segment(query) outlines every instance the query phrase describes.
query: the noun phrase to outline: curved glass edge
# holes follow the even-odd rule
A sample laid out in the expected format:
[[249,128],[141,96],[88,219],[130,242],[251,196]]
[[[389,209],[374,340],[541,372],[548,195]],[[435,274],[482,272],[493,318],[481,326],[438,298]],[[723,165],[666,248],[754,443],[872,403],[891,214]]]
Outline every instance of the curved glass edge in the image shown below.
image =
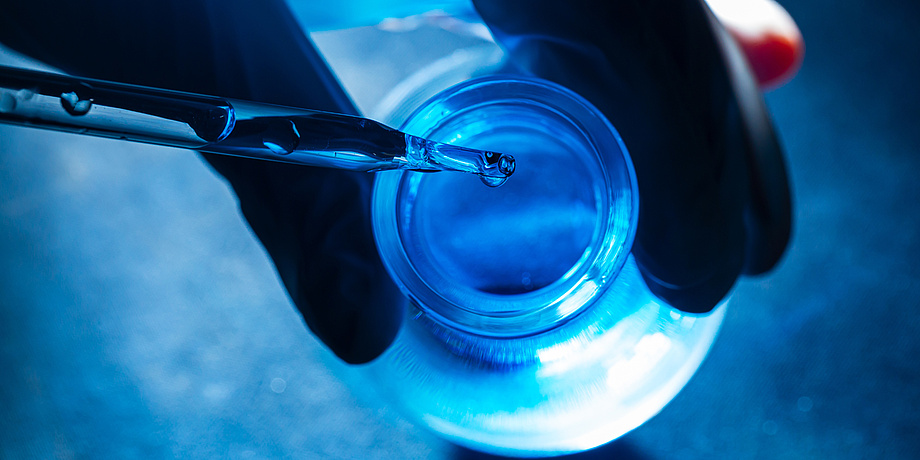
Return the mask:
[[[378,174],[374,189],[372,213],[376,240],[387,269],[405,295],[421,305],[441,304],[445,307],[435,311],[427,307],[425,311],[445,323],[473,333],[508,337],[538,333],[550,327],[556,327],[560,319],[567,320],[592,303],[592,299],[603,293],[608,282],[615,278],[625,262],[635,236],[639,205],[635,172],[623,141],[609,121],[589,102],[575,93],[557,84],[536,78],[506,75],[494,75],[471,80],[444,91],[413,112],[400,129],[427,137],[442,119],[476,109],[476,105],[455,107],[452,101],[463,98],[467,94],[475,94],[481,105],[518,98],[541,104],[557,112],[586,139],[595,151],[606,192],[600,211],[603,240],[593,242],[586,254],[590,259],[578,262],[566,279],[540,291],[516,296],[517,300],[542,305],[541,310],[517,315],[514,324],[509,314],[496,315],[468,314],[462,305],[455,303],[420,279],[401,243],[399,217],[395,211],[403,200],[401,185],[421,173],[397,171]],[[501,302],[514,301],[515,296],[502,296]],[[489,301],[489,296],[481,296],[480,301]],[[628,213],[628,219],[622,219],[621,213]]]
[[466,447],[495,454],[524,457],[558,455],[590,449],[622,436],[660,412],[689,381],[711,348],[724,317],[729,299],[705,316],[684,314],[659,302],[642,281],[631,257],[618,281],[603,301],[622,308],[596,309],[566,326],[567,330],[508,341],[472,336],[450,328],[433,328],[425,315],[408,314],[398,337],[390,349],[367,366],[377,386],[413,420]]
[[402,126],[412,114],[428,101],[438,95],[443,90],[481,76],[493,74],[503,64],[504,51],[492,42],[477,46],[459,49],[425,66],[398,84],[387,93],[368,114],[370,118],[381,121],[392,126]]

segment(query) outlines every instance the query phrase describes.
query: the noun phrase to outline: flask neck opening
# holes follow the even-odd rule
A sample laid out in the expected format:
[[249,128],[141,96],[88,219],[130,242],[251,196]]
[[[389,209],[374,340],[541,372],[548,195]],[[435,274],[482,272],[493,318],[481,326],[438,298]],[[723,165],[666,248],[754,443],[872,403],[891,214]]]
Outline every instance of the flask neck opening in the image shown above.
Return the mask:
[[424,313],[447,325],[480,335],[511,336],[532,334],[558,326],[588,306],[622,267],[632,242],[637,211],[634,174],[621,140],[603,116],[579,96],[551,83],[517,77],[490,77],[461,84],[431,100],[402,125],[406,131],[444,142],[512,154],[517,160],[517,171],[503,186],[492,189],[484,186],[474,177],[451,174],[428,174],[409,172],[380,175],[375,191],[375,229],[381,253],[395,280]]

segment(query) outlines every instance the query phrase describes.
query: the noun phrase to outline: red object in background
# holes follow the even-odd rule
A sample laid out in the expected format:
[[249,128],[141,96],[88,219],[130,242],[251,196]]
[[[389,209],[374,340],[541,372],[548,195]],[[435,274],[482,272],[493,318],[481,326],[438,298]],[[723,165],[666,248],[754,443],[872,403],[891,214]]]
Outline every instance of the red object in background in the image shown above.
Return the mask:
[[786,36],[776,32],[769,32],[756,36],[740,33],[729,27],[729,30],[738,42],[748,59],[754,73],[761,87],[766,90],[775,88],[787,82],[794,76],[801,66],[804,55],[804,42],[800,35]]
[[772,0],[705,0],[711,10],[737,42],[746,56],[762,89],[767,90],[775,88],[789,81],[797,72],[802,65],[804,54],[804,42],[800,31],[794,19],[781,5]]

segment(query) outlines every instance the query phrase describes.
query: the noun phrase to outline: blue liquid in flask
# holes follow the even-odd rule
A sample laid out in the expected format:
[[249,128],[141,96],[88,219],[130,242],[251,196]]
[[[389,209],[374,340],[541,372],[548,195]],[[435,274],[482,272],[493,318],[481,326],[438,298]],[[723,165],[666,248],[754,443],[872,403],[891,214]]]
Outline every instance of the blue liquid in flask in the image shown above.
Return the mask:
[[705,316],[683,314],[660,302],[648,291],[630,254],[638,213],[636,181],[627,152],[615,130],[593,106],[570,91],[549,82],[518,77],[487,77],[460,84],[429,100],[403,123],[403,130],[438,141],[510,153],[518,162],[513,176],[500,188],[486,188],[474,177],[462,175],[426,175],[404,171],[380,173],[375,186],[373,208],[376,240],[386,266],[406,297],[408,314],[392,347],[368,367],[379,387],[411,418],[459,444],[491,453],[520,456],[556,455],[586,450],[621,436],[653,416],[687,383],[710,347],[724,315],[724,305]]

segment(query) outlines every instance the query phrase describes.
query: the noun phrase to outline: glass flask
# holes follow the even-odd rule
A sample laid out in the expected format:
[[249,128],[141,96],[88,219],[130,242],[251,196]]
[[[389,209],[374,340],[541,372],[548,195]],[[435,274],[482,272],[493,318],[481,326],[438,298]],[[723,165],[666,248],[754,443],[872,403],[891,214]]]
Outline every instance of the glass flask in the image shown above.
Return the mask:
[[406,297],[406,314],[393,346],[365,368],[381,391],[409,417],[460,445],[495,454],[522,456],[554,455],[582,451],[615,439],[652,417],[687,383],[711,346],[725,313],[724,303],[707,315],[687,315],[666,305],[649,293],[630,254],[639,210],[635,175],[627,151],[615,130],[597,109],[575,93],[545,80],[501,75],[472,78],[441,92],[410,113],[406,107],[391,108],[390,123],[402,116],[401,130],[439,141],[515,155],[518,169],[502,187],[489,188],[472,175],[387,172],[378,174],[372,204],[374,229],[380,253],[389,272]]

